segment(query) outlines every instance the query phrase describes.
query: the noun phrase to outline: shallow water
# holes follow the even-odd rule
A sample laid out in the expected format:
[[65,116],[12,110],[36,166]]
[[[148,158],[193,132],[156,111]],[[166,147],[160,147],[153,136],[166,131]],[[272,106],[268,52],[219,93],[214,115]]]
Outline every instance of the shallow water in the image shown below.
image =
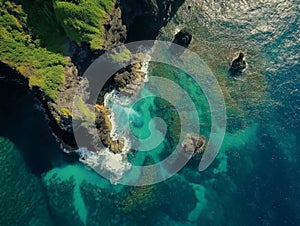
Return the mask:
[[[1,198],[0,225],[140,225],[144,224],[157,225],[300,225],[299,203],[300,199],[300,177],[299,158],[300,143],[299,112],[300,108],[299,77],[300,73],[299,60],[299,1],[250,1],[234,6],[235,1],[205,1],[203,5],[205,13],[197,13],[197,18],[188,22],[195,35],[191,48],[200,55],[210,67],[222,85],[228,107],[228,127],[222,147],[215,161],[205,172],[199,172],[197,168],[200,161],[193,159],[177,174],[168,180],[155,185],[143,187],[131,187],[112,184],[84,165],[63,154],[48,128],[42,113],[38,109],[32,95],[27,93],[21,86],[0,81],[0,142],[2,179],[0,185]],[[130,126],[133,134],[142,139],[147,139],[152,131],[159,131],[152,139],[160,142],[163,133],[159,125],[149,123],[154,116],[163,117],[167,123],[178,121],[178,114],[165,102],[148,97],[131,108],[114,105],[117,114],[120,126],[125,114],[130,114]],[[155,162],[165,158],[176,143],[176,124],[171,131],[166,131],[166,140],[149,152],[131,152],[127,158],[134,164],[141,165],[146,161]],[[185,87],[198,107],[197,115],[201,118],[202,133],[207,136],[210,131],[210,121],[205,98],[199,89],[190,85],[185,75],[178,72],[176,76],[182,76],[176,82]],[[232,56],[239,49],[246,50],[249,67],[241,82],[227,76],[226,69]],[[158,67],[151,72],[157,76],[166,76],[170,68]],[[182,18],[176,17],[165,30],[169,33],[179,25]],[[141,98],[148,93],[147,87],[141,92]],[[163,33],[160,38],[170,39]],[[200,21],[206,26],[198,26]],[[214,10],[222,5],[219,11]],[[170,72],[169,79],[174,75]]]

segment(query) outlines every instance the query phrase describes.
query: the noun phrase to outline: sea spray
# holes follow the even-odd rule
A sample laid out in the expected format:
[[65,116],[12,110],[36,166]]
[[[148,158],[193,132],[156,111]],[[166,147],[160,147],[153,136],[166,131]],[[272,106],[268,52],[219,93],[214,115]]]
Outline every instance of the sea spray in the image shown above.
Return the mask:
[[98,153],[90,151],[85,148],[80,148],[75,151],[75,152],[79,154],[80,158],[80,161],[87,165],[97,172],[99,174],[104,176],[104,174],[106,178],[110,178],[110,182],[113,184],[117,184],[120,180],[122,177],[124,172],[130,169],[131,164],[127,161],[124,161],[124,158],[126,158],[125,154],[115,154],[110,151],[109,148],[104,148],[104,149],[97,152]]
[[[112,140],[121,140],[124,145],[122,149],[122,153],[114,153],[109,150],[109,148],[104,148],[96,152],[89,151],[87,148],[83,147],[76,150],[75,152],[79,154],[80,158],[80,161],[87,165],[101,175],[105,176],[106,178],[110,178],[110,182],[113,184],[117,184],[119,182],[126,171],[130,170],[132,164],[128,161],[127,156],[132,147],[131,142],[129,135],[123,132],[119,129],[121,125],[117,124],[117,116],[113,109],[113,105],[121,105],[126,111],[126,105],[129,105],[135,101],[138,95],[143,88],[145,83],[148,82],[148,71],[149,63],[151,59],[150,53],[149,52],[145,54],[143,64],[142,62],[141,72],[145,73],[145,76],[138,88],[136,92],[138,94],[133,97],[124,96],[115,89],[110,92],[105,94],[104,99],[104,106],[110,110],[109,118],[112,126],[110,134]],[[128,117],[129,115],[132,112],[128,111],[126,113]]]

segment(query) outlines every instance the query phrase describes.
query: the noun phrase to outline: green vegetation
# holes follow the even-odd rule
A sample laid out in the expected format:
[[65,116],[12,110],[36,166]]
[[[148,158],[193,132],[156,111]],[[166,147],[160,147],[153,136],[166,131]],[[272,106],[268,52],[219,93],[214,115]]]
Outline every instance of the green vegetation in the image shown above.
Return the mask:
[[66,108],[61,108],[60,111],[63,115],[63,116],[68,117],[72,117],[72,114],[70,110]]
[[74,118],[75,119],[79,120],[83,120],[85,124],[85,122],[94,122],[95,120],[95,114],[85,103],[81,97],[76,97],[75,102],[75,109],[73,110]]
[[28,27],[32,36],[39,40],[39,44],[44,47],[53,52],[63,54],[65,47],[65,43],[67,39],[66,35],[63,29],[57,21],[53,7],[52,0],[24,0],[22,7],[27,16],[26,26]]
[[131,57],[131,52],[126,48],[124,48],[121,52],[113,54],[110,54],[110,57],[115,61],[120,63],[130,61]]
[[112,0],[53,0],[53,6],[56,17],[58,22],[63,28],[68,37],[79,44],[82,42],[90,43],[92,49],[102,49],[104,42],[104,24],[107,17],[107,14],[113,7],[116,1]]
[[28,78],[30,86],[38,86],[52,99],[56,99],[58,90],[64,81],[64,67],[68,63],[68,59],[63,56],[64,53],[66,40],[70,39],[78,43],[85,42],[89,43],[92,49],[101,49],[104,42],[104,24],[107,16],[107,12],[113,8],[116,0],[24,0],[18,5],[12,2],[1,0],[0,5],[0,60],[15,68]]
[[64,80],[63,74],[64,70],[64,65],[68,62],[62,55],[48,51],[47,49],[40,46],[39,40],[34,40],[26,30],[25,24],[27,17],[21,6],[17,6],[9,2],[0,2],[0,60],[14,67],[29,78],[29,82],[30,86],[38,86],[51,98],[55,99],[57,94],[58,89]]

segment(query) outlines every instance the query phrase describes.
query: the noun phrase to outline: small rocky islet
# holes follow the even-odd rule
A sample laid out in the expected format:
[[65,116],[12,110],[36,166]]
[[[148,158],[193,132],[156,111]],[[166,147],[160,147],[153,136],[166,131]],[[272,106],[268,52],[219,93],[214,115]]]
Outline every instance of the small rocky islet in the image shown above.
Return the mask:
[[[145,39],[157,39],[171,42],[189,49],[198,54],[209,67],[218,80],[224,94],[227,106],[228,126],[224,148],[214,163],[213,169],[203,173],[194,170],[194,159],[177,176],[157,185],[134,187],[124,187],[113,185],[77,162],[78,155],[73,162],[64,162],[35,177],[25,166],[23,160],[7,139],[0,140],[2,154],[3,192],[0,197],[2,207],[0,225],[16,224],[21,225],[96,225],[100,222],[104,225],[140,224],[167,225],[186,224],[221,225],[225,222],[231,225],[243,225],[247,219],[249,225],[268,224],[295,223],[293,215],[295,211],[286,204],[282,209],[273,195],[287,203],[286,189],[289,182],[283,175],[289,166],[278,164],[276,156],[284,146],[290,151],[296,141],[296,136],[280,136],[274,132],[270,137],[266,125],[250,125],[257,115],[261,115],[267,97],[266,90],[266,62],[270,59],[261,52],[262,46],[254,39],[267,40],[273,25],[277,30],[278,18],[269,27],[265,26],[265,9],[272,5],[273,1],[260,2],[266,7],[255,7],[255,3],[243,3],[230,0],[225,3],[218,1],[173,0],[153,1],[144,0],[96,1],[65,1],[59,0],[47,1],[26,0],[22,1],[1,1],[0,6],[1,17],[0,22],[0,73],[5,79],[24,84],[42,103],[43,114],[47,116],[50,128],[65,150],[72,151],[66,159],[73,155],[77,147],[73,134],[72,121],[80,119],[80,115],[72,111],[74,93],[83,79],[84,72],[93,61],[103,54],[117,64],[125,64],[133,58],[143,58],[127,51],[122,47],[124,43]],[[117,154],[122,153],[125,144],[122,139],[112,139],[111,134],[112,126],[111,111],[104,103],[105,94],[115,89],[123,95],[130,97],[136,95],[146,75],[141,70],[142,63],[137,63],[125,67],[114,75],[101,92],[95,105],[84,105],[83,99],[77,102],[85,119],[95,119],[97,132],[104,145]],[[181,146],[189,156],[193,152],[196,159],[201,158],[210,137],[202,134],[187,134]],[[282,177],[284,189],[277,185],[276,191],[270,192],[266,187]],[[165,77],[178,81],[187,78],[179,73],[165,73]],[[143,172],[146,181],[156,176],[150,170]],[[264,17],[260,24],[253,23],[257,12]],[[268,159],[269,151],[263,148],[273,144],[275,148]],[[69,19],[69,11],[77,17],[75,25]],[[91,27],[81,20],[78,12],[83,13]],[[253,193],[253,182],[255,182],[255,196],[245,196],[241,193]],[[154,160],[148,157],[143,164],[153,164]],[[267,171],[271,168],[277,172],[274,177]],[[176,125],[177,119],[171,117],[167,119]],[[177,53],[173,55],[179,59],[185,52]],[[256,199],[264,196],[269,199],[264,202]],[[110,49],[121,45],[115,52],[109,52]],[[172,132],[176,133],[180,126],[175,125]],[[272,215],[279,212],[283,220]],[[286,110],[283,115],[288,118],[287,114],[295,116]],[[163,109],[162,102],[156,104],[158,108]],[[44,148],[42,143],[37,150],[41,152]],[[255,168],[259,163],[267,168]],[[269,10],[273,17],[278,11]],[[86,127],[84,133],[89,133],[90,127]],[[270,197],[276,201],[269,205]],[[276,131],[281,131],[283,127],[277,126]],[[191,81],[187,87],[194,88]],[[285,13],[280,13],[280,18],[285,17]],[[42,133],[35,136],[38,141]],[[249,153],[255,155],[251,161]],[[286,7],[278,3],[280,9]],[[243,58],[247,54],[247,63]],[[27,138],[24,132],[22,140]],[[285,155],[277,159],[286,159]],[[167,113],[162,109],[161,115]],[[81,36],[86,31],[88,35]],[[261,130],[256,128],[265,127]]]
[[[38,96],[43,104],[50,119],[50,125],[53,131],[67,149],[77,149],[76,144],[72,136],[72,118],[77,118],[72,113],[73,98],[85,69],[99,56],[103,54],[107,50],[126,43],[126,36],[138,31],[134,30],[133,21],[142,15],[146,17],[148,11],[141,13],[140,9],[135,10],[131,2],[126,3],[122,2],[119,4],[115,3],[115,7],[107,11],[108,18],[103,21],[104,45],[100,48],[91,47],[91,43],[85,42],[80,43],[73,41],[70,36],[65,43],[64,53],[67,63],[65,64],[63,74],[64,80],[57,89],[55,98],[50,98],[42,87],[34,86],[34,89],[38,91]],[[109,133],[111,125],[108,118],[109,111],[102,103],[105,93],[113,88],[127,96],[137,95],[137,90],[142,82],[144,75],[140,70],[142,64],[135,64],[124,68],[123,71],[116,73],[107,85],[108,89],[106,88],[100,93],[99,102],[95,107],[96,111],[96,124],[101,139],[107,146],[112,148],[113,152],[121,152],[123,145],[119,142],[110,142]],[[190,46],[193,36],[190,29],[183,28],[176,32],[170,40],[175,44],[180,45],[186,48]],[[111,59],[117,63],[127,62],[138,56],[132,54],[122,47],[117,50],[119,51],[110,55]],[[172,14],[176,12],[170,14],[167,10],[172,8],[172,2],[166,1],[166,4],[160,6],[158,11],[154,11],[150,10],[156,4],[152,3],[145,3],[152,13],[159,17],[164,15],[168,20],[172,20]],[[233,61],[229,71],[235,74],[240,73],[245,69],[244,60],[240,62],[242,55]],[[22,11],[22,6],[15,3],[5,4],[1,5],[3,12],[13,16],[10,11],[17,10]],[[158,31],[162,28],[162,32],[167,22],[162,23],[158,21],[151,26]],[[22,70],[19,75],[30,79],[31,77],[26,74],[22,75]],[[13,63],[8,63],[9,66],[18,70]],[[8,62],[3,54],[2,59],[4,62]],[[17,22],[21,22],[17,16]],[[183,53],[175,53],[178,56]],[[140,59],[141,63],[144,60]]]
[[245,59],[245,56],[243,52],[240,52],[237,58],[235,58],[232,62],[230,67],[229,72],[231,75],[236,76],[240,75],[246,70],[247,66]]

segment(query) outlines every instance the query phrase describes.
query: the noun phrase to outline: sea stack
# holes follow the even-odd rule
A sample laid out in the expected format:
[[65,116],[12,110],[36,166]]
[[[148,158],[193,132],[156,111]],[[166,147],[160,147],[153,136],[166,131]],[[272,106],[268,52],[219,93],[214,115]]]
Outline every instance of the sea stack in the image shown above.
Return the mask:
[[187,136],[185,140],[181,143],[184,153],[191,155],[192,153],[193,157],[198,158],[205,150],[207,142],[204,136],[193,134],[187,134]]
[[246,70],[247,64],[245,60],[245,56],[243,52],[240,52],[238,57],[232,61],[231,66],[229,70],[230,74],[234,76],[240,75]]
[[180,45],[186,48],[188,47],[192,40],[192,35],[185,29],[183,29],[179,31],[175,36],[173,42],[174,43],[178,45]]
[[188,32],[187,29],[183,29],[181,30],[175,34],[174,39],[172,42],[173,43],[181,46],[184,47],[185,48],[180,48],[179,47],[175,45],[171,45],[169,49],[171,55],[178,57],[183,53],[185,49],[183,49],[188,47],[192,40],[192,36],[191,33]]

